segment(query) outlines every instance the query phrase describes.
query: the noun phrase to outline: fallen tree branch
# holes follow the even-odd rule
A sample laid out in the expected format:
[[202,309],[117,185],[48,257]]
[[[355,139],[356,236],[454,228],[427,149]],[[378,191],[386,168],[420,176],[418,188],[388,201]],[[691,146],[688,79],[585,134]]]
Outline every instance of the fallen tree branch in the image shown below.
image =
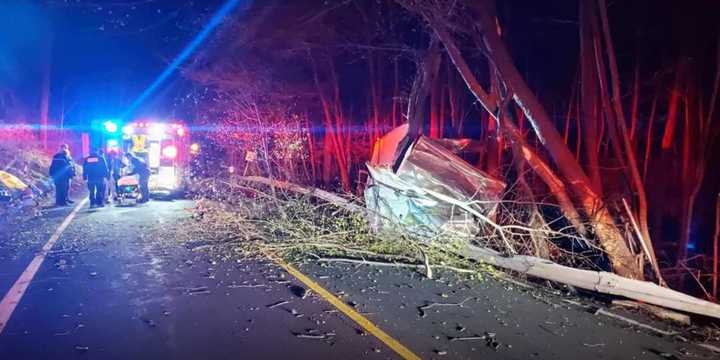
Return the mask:
[[[421,264],[415,264],[395,262],[388,262],[365,260],[359,259],[343,258],[331,257],[333,258],[323,257],[316,257],[316,260],[320,262],[326,262],[331,263],[333,262],[348,263],[366,265],[388,267],[425,269],[427,265]],[[445,265],[433,265],[433,267],[461,273],[473,274],[478,272],[474,270],[466,269]]]
[[711,351],[714,353],[720,354],[720,347],[719,347],[715,345],[704,343],[699,343],[697,345],[703,348]]
[[423,257],[424,263],[426,270],[426,275],[428,279],[433,279],[433,273],[430,264],[429,258],[426,252],[421,249],[420,251]]
[[622,202],[627,213],[631,221],[631,223],[635,231],[644,253],[651,264],[654,271],[657,277],[659,285],[666,287],[668,287],[662,276],[657,260],[655,256],[654,251],[652,251],[652,244],[647,241],[643,235],[627,202],[623,197]]
[[624,300],[613,300],[611,305],[635,309],[640,309],[649,313],[662,320],[669,320],[688,327],[691,323],[690,317],[688,315],[672,311],[659,307],[634,301]]
[[326,201],[334,205],[345,209],[352,212],[367,212],[367,209],[363,207],[353,203],[346,199],[336,194],[316,188],[302,186],[288,182],[256,176],[243,176],[238,178],[238,180],[243,181],[263,184],[305,195],[313,196]]
[[460,307],[462,308],[467,301],[471,299],[470,297],[469,297],[464,300],[458,303],[429,303],[425,305],[418,307],[419,314],[422,318],[426,316],[426,310],[427,310],[434,307],[446,307],[455,306]]
[[393,255],[383,254],[376,252],[351,248],[343,245],[330,243],[316,243],[302,243],[287,245],[264,244],[263,246],[268,249],[284,251],[295,249],[310,248],[327,248],[345,252],[348,253],[361,254],[373,257],[384,257],[393,261],[395,260],[412,261],[416,259],[407,256],[399,255]]
[[675,331],[666,331],[637,321],[602,309],[598,309],[595,313],[595,315],[604,315],[627,323],[634,326],[655,332],[661,335],[668,336],[676,335],[679,333]]
[[[645,281],[627,278],[609,272],[578,269],[558,264],[551,261],[531,256],[519,255],[506,257],[493,250],[479,247],[468,244],[464,249],[459,249],[458,254],[466,258],[486,263],[501,268],[544,279],[570,285],[578,288],[627,298],[675,310],[712,317],[720,319],[720,304],[716,304]],[[368,210],[345,199],[335,194],[325,191],[260,177],[242,177],[244,180],[263,184],[276,183],[277,187],[299,193],[317,197],[349,211],[366,213]],[[326,262],[346,262],[380,266],[389,266],[417,268],[425,268],[424,264],[409,264],[374,262],[363,260],[332,258],[325,258]],[[444,268],[455,271],[472,273],[471,270],[460,269],[437,265],[436,268]],[[435,198],[448,198],[445,196],[438,196]],[[472,211],[473,215],[478,212]]]

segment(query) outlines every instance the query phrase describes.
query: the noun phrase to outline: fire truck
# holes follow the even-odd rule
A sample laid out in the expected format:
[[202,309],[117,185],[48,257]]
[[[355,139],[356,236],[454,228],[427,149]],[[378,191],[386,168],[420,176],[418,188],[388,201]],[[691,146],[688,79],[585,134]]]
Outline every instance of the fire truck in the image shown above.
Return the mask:
[[187,125],[177,121],[159,121],[147,119],[149,120],[137,120],[120,124],[116,121],[104,121],[103,126],[105,135],[104,142],[107,153],[114,152],[118,154],[131,153],[145,161],[151,170],[149,185],[151,195],[172,196],[180,195],[184,189],[191,148]]

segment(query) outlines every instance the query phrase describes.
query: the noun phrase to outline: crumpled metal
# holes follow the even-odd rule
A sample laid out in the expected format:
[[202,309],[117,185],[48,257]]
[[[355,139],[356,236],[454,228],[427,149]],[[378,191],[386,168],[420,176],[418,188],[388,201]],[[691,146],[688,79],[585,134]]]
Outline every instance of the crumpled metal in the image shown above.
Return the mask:
[[[370,211],[369,220],[373,229],[377,231],[398,227],[420,236],[437,239],[466,238],[474,237],[480,231],[476,216],[462,207],[468,207],[489,218],[493,218],[502,193],[505,187],[505,183],[474,167],[445,147],[442,142],[421,136],[407,150],[396,172],[392,171],[391,164],[370,161],[367,165],[370,174],[364,195],[367,207]],[[396,149],[398,145],[386,139],[380,139],[381,144]],[[382,146],[376,146],[374,151],[383,152]],[[399,138],[395,132],[393,139]]]

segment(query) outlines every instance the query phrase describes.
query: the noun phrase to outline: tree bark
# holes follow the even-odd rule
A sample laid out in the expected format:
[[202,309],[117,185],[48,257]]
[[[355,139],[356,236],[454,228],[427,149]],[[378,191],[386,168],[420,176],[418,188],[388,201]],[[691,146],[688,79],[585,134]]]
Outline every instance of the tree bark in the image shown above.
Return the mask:
[[667,114],[667,119],[662,141],[662,150],[668,150],[672,147],[677,119],[678,107],[680,99],[680,87],[682,70],[683,66],[679,63],[675,75],[675,80],[671,92],[670,101]]
[[513,63],[508,50],[495,30],[495,20],[494,11],[489,0],[481,0],[471,5],[480,20],[482,34],[488,51],[488,55],[497,67],[503,79],[514,95],[515,102],[525,113],[542,145],[547,149],[560,171],[567,180],[583,208],[591,220],[599,240],[606,251],[615,271],[619,274],[631,278],[642,278],[642,269],[638,268],[635,258],[626,243],[613,218],[603,203],[602,199],[591,187],[589,178],[585,174],[564,142],[544,108],[534,94],[529,88]]
[[567,190],[564,183],[554,172],[551,168],[527,143],[523,135],[512,120],[506,116],[502,121],[502,125],[505,132],[509,137],[516,148],[516,155],[520,155],[543,181],[548,187],[550,191],[558,202],[558,204],[563,214],[574,227],[579,234],[586,235],[586,229],[581,217],[572,201],[568,195]]
[[[612,102],[617,118],[622,143],[629,167],[631,181],[634,186],[638,203],[637,214],[638,223],[644,239],[651,239],[648,227],[648,211],[647,198],[643,181],[642,180],[636,156],[629,132],[622,107],[620,90],[619,86],[620,82],[617,67],[614,48],[608,22],[606,0],[599,0],[600,14],[602,25],[609,61],[609,65],[612,83]],[[654,249],[650,247],[651,256],[655,258]]]
[[425,56],[422,60],[418,60],[416,75],[410,95],[408,103],[408,124],[409,122],[408,136],[413,140],[422,133],[425,122],[427,121],[426,116],[428,95],[430,94],[433,79],[436,75],[439,69],[441,57],[439,50],[439,42],[433,37],[430,42],[428,49]]
[[[600,197],[593,191],[588,178],[554,126],[544,108],[529,88],[513,64],[509,52],[496,32],[494,12],[486,0],[470,4],[474,15],[480,19],[480,29],[487,51],[487,55],[495,66],[512,93],[515,102],[523,111],[541,144],[547,149],[554,161],[576,195],[581,206],[588,216],[598,239],[607,253],[613,268],[618,274],[631,278],[642,278],[642,272],[636,264],[635,257],[628,247],[622,235]],[[436,18],[437,13],[420,12],[443,43],[450,57],[469,89],[487,111],[494,116],[498,107],[497,100],[486,93],[464,59],[454,40],[442,22]]]
[[644,160],[643,167],[643,181],[645,181],[647,174],[649,164],[650,160],[650,153],[652,141],[653,128],[656,110],[659,93],[656,92],[652,102],[651,109],[648,122],[648,126],[646,135],[645,150]]
[[334,94],[334,104],[331,105],[326,97],[320,84],[317,67],[313,59],[311,64],[313,64],[314,80],[323,111],[325,126],[325,134],[324,149],[325,163],[323,175],[327,183],[330,170],[327,157],[331,149],[334,155],[334,159],[337,164],[343,190],[347,192],[351,191],[351,187],[349,175],[348,156],[345,142],[342,138],[344,137],[342,132],[343,126],[342,112],[338,109],[340,106],[339,90],[336,77],[334,71],[334,67],[330,63]]
[[587,161],[587,167],[590,177],[593,189],[599,196],[602,196],[602,187],[599,162],[599,152],[597,151],[598,141],[597,133],[599,120],[595,111],[598,101],[597,95],[598,91],[597,80],[597,68],[594,59],[594,53],[593,40],[594,36],[592,22],[596,14],[593,0],[582,0],[580,4],[580,60],[581,82],[581,111],[583,123],[585,157]]

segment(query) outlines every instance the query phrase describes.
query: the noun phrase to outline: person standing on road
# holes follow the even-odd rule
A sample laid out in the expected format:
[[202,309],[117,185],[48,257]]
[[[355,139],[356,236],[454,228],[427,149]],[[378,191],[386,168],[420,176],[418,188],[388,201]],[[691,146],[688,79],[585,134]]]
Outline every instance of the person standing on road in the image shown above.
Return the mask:
[[73,159],[71,153],[69,146],[70,145],[64,144],[68,158],[69,159],[72,171],[71,170],[72,175],[67,179],[68,183],[68,191],[66,191],[65,201],[69,204],[73,204],[75,202],[69,198],[69,190],[71,186],[72,182],[72,180],[76,175],[76,164]]
[[68,196],[70,181],[76,174],[74,164],[69,152],[69,146],[66,144],[62,144],[58,153],[53,156],[50,168],[49,169],[49,174],[54,182],[56,195],[56,206],[66,206],[70,203],[72,203],[68,198]]
[[140,202],[143,203],[148,202],[150,197],[149,186],[150,170],[146,162],[130,153],[125,154],[132,167],[132,171],[129,175],[138,175],[139,179],[139,184],[142,197]]
[[122,175],[122,168],[126,167],[121,158],[116,151],[112,151],[108,153],[108,164],[110,175],[110,182],[109,189],[108,193],[112,195],[115,199],[117,196],[118,189],[117,184],[119,179]]
[[109,159],[109,154],[106,154],[103,149],[98,149],[98,155],[104,159],[107,169],[107,173],[108,175],[104,182],[103,193],[103,201],[105,205],[110,204],[111,192],[110,176],[111,174],[111,167]]
[[98,207],[104,207],[105,184],[109,176],[107,164],[103,156],[101,151],[97,151],[95,155],[88,156],[83,163],[83,179],[87,181],[89,191],[90,205],[91,208]]

